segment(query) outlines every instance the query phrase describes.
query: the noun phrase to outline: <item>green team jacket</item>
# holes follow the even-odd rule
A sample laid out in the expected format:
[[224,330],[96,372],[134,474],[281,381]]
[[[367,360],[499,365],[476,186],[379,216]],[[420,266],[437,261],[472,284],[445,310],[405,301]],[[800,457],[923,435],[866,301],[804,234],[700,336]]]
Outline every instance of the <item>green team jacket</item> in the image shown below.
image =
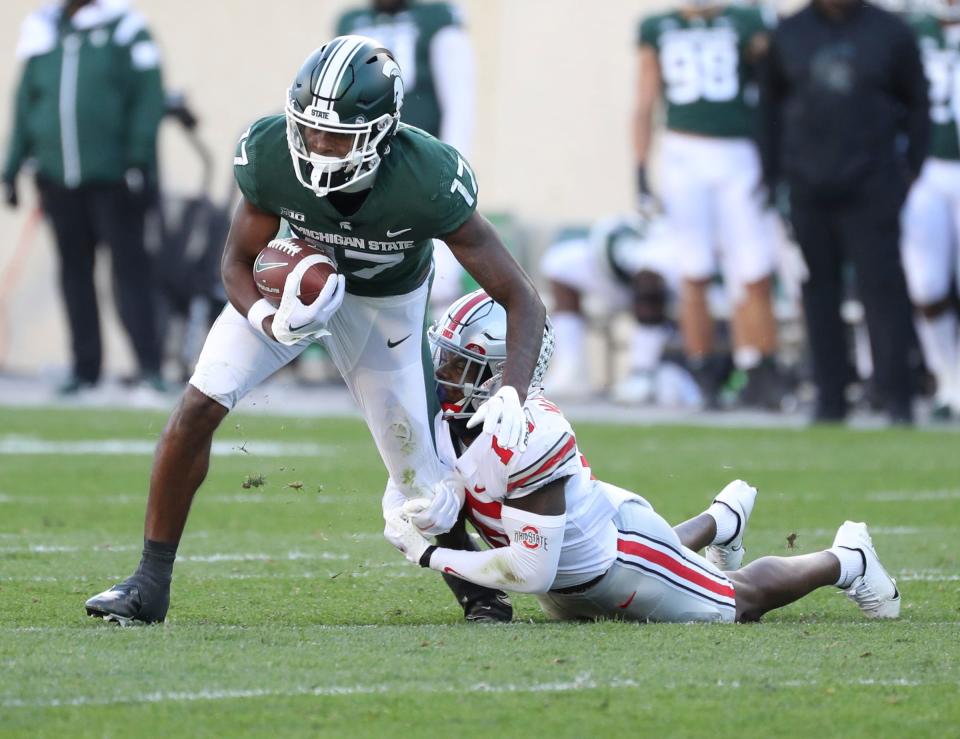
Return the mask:
[[15,96],[13,128],[2,179],[11,182],[27,159],[33,159],[39,175],[69,187],[95,182],[120,182],[130,167],[141,167],[149,173],[156,170],[156,132],[164,111],[164,98],[158,52],[140,15],[115,4],[108,6],[95,0],[67,20],[58,7],[48,7],[29,15],[22,26],[18,55],[25,62]]
[[259,209],[285,219],[294,234],[334,260],[346,280],[346,290],[352,294],[375,297],[405,294],[417,288],[429,274],[433,248],[432,240],[457,230],[477,208],[477,183],[472,170],[456,150],[419,129],[401,124],[378,168],[371,191],[357,212],[345,217],[330,202],[329,197],[320,197],[300,183],[294,172],[287,141],[285,116],[280,115],[261,119],[252,125],[238,143],[234,164],[235,178],[244,197]]
[[336,27],[337,35],[354,34],[369,36],[379,41],[392,52],[401,69],[404,89],[403,121],[411,125],[420,128],[435,136],[440,133],[441,111],[433,81],[432,63],[430,49],[431,43],[438,32],[450,26],[461,27],[462,21],[456,7],[446,2],[411,3],[408,8],[395,14],[378,13],[370,8],[347,11],[338,21]]

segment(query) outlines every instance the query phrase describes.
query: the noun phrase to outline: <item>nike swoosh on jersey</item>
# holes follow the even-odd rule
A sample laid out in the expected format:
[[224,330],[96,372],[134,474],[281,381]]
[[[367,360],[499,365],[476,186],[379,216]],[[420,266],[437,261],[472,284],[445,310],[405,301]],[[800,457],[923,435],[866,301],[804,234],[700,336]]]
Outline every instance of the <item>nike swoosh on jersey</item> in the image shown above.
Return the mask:
[[258,273],[271,269],[279,267],[283,267],[287,266],[287,263],[276,262],[272,263],[268,262],[260,262],[255,265],[255,272]]
[[399,340],[395,341],[388,339],[387,344],[388,348],[393,348],[397,346],[402,343],[413,334],[409,334]]
[[392,231],[388,229],[386,232],[386,236],[389,238],[395,237],[412,230],[412,226],[407,228],[401,229],[396,231]]

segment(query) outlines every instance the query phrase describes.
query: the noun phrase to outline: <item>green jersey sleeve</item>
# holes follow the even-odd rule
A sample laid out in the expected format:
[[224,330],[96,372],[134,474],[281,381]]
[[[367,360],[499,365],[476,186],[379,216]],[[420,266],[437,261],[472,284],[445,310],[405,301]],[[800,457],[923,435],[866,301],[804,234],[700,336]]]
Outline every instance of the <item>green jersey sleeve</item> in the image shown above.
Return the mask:
[[257,177],[257,143],[263,131],[266,119],[260,119],[249,127],[243,134],[237,144],[234,157],[234,176],[241,193],[245,199],[260,209],[269,211],[262,199],[259,191]]
[[475,173],[462,155],[453,147],[436,141],[442,151],[440,159],[441,164],[436,191],[432,199],[436,206],[434,231],[438,236],[454,232],[468,220],[476,209],[478,193],[478,185]]
[[403,158],[403,172],[414,173],[416,183],[411,189],[419,192],[419,196],[407,200],[415,210],[418,222],[422,224],[423,230],[432,237],[438,237],[455,231],[468,220],[477,207],[478,185],[475,173],[462,155],[454,148],[418,129],[401,124],[400,137],[405,144],[398,152]]
[[650,46],[654,48],[659,48],[659,36],[658,27],[660,16],[649,16],[641,21],[638,28],[637,37],[637,47]]

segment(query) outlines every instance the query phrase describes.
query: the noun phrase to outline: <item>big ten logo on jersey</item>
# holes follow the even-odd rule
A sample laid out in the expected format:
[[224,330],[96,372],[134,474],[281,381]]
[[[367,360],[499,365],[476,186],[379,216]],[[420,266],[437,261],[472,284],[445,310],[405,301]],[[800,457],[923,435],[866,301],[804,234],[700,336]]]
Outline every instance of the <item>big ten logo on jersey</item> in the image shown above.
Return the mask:
[[305,220],[305,214],[290,209],[285,207],[281,206],[280,211],[281,217],[282,217],[289,221],[304,222]]
[[547,537],[543,536],[535,526],[527,525],[520,530],[514,532],[514,541],[531,550],[535,550],[542,547],[543,551],[548,551],[549,543]]
[[665,96],[669,102],[675,105],[691,104],[699,100],[711,102],[726,102],[736,98],[740,89],[738,38],[736,29],[723,26],[710,28],[681,28],[665,31],[661,39],[660,62]]

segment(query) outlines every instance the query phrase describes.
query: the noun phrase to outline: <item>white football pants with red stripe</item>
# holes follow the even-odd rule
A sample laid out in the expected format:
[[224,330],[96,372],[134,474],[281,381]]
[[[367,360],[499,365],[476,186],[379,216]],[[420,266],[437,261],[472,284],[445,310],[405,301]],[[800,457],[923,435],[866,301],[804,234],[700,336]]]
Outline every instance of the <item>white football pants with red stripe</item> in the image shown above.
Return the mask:
[[551,592],[537,597],[544,612],[554,620],[591,619],[606,618],[655,622],[734,621],[736,614],[735,592],[731,581],[718,569],[697,553],[683,546],[671,526],[641,499],[623,502],[613,520],[618,530],[617,559],[597,583],[582,592],[565,594]]
[[[342,304],[327,326],[332,335],[321,339],[363,414],[392,481],[409,497],[432,497],[433,486],[449,474],[437,455],[433,434],[433,419],[439,409],[431,361],[424,330],[429,288],[427,281],[411,293],[385,297],[364,297],[347,293]],[[282,345],[253,330],[248,321],[228,303],[209,333],[189,384],[230,410],[246,393],[298,356],[312,341],[308,339],[292,346]]]

